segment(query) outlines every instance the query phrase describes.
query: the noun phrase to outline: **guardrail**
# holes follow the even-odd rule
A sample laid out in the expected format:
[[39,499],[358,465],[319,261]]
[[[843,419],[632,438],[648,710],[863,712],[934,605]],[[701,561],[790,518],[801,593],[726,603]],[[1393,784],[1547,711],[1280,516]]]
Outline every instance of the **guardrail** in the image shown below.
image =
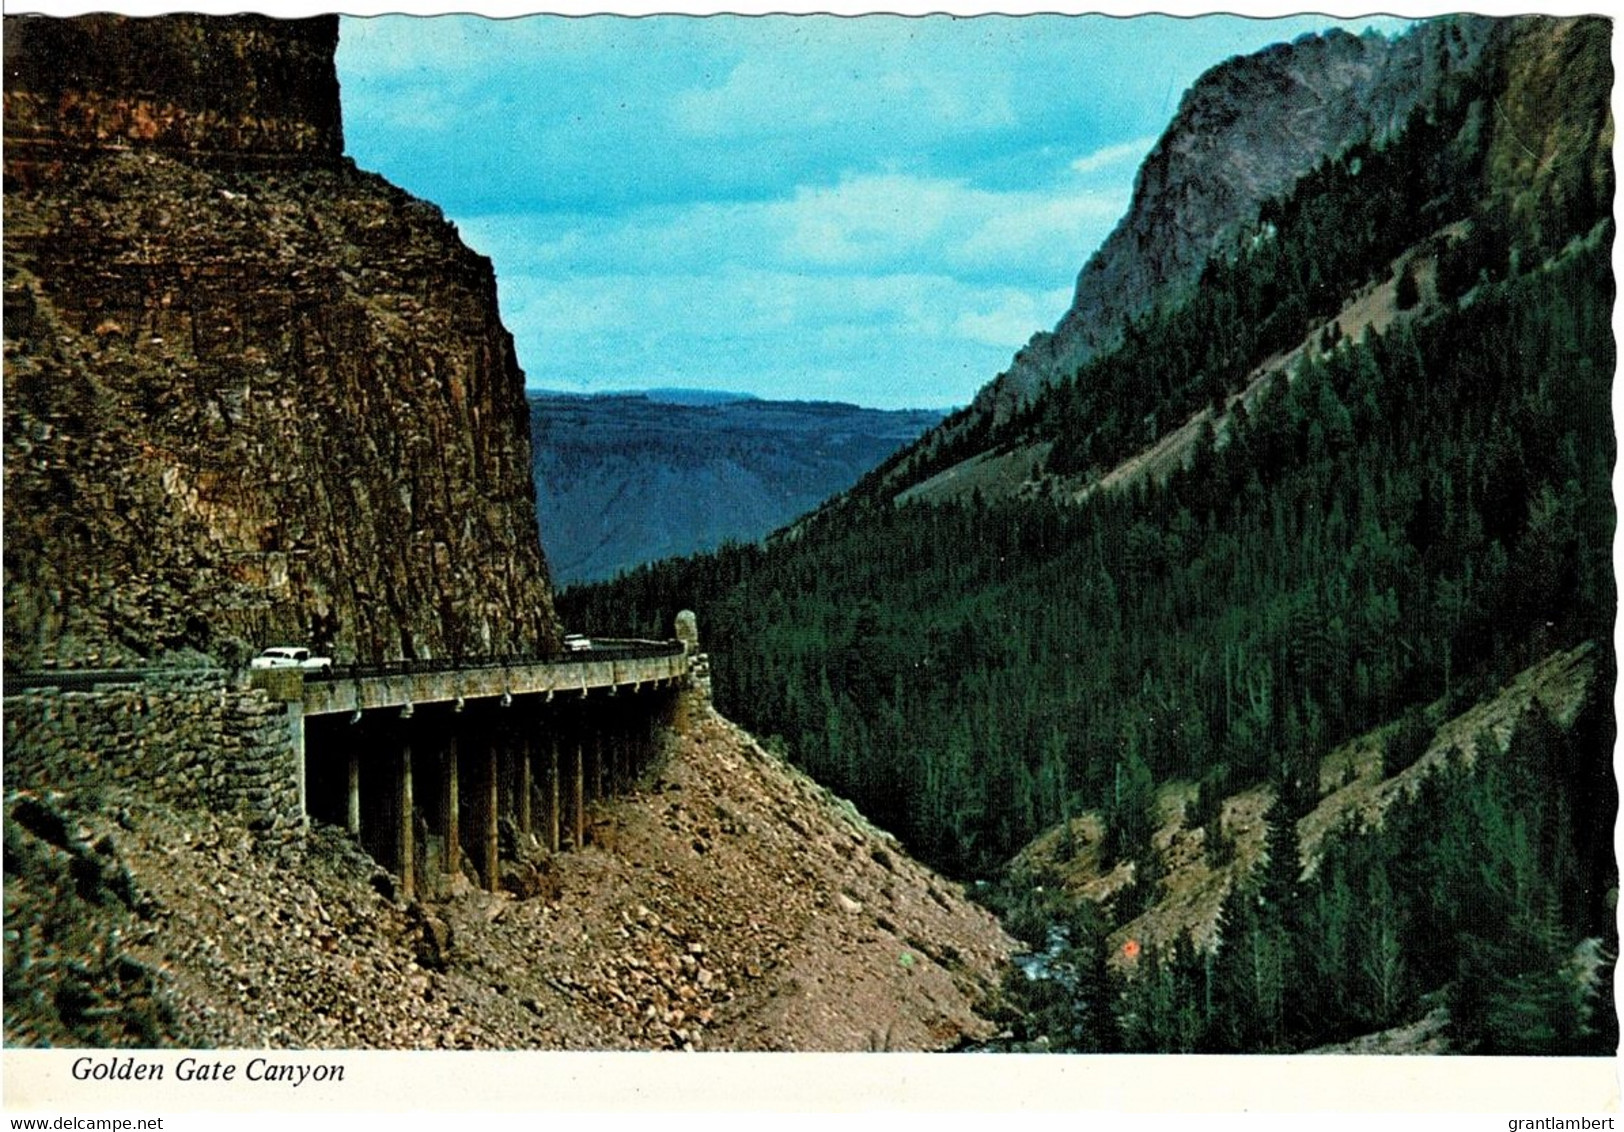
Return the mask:
[[[498,669],[519,667],[580,664],[603,660],[644,659],[682,655],[682,642],[621,639],[594,639],[591,649],[546,656],[521,656],[482,657],[454,660],[442,658],[362,664],[335,665],[330,671],[304,670],[303,675],[306,682]],[[29,671],[5,671],[2,676],[4,693],[51,686],[63,690],[92,690],[96,685],[138,683],[154,676],[226,675],[226,670],[206,668],[147,667],[123,669],[60,669]]]
[[358,679],[399,675],[422,675],[443,672],[473,671],[523,667],[579,664],[605,660],[628,659],[649,659],[683,654],[683,644],[678,641],[613,640],[595,639],[591,649],[546,656],[527,656],[481,657],[464,660],[426,659],[368,664],[335,665],[330,671],[305,671],[305,682]]

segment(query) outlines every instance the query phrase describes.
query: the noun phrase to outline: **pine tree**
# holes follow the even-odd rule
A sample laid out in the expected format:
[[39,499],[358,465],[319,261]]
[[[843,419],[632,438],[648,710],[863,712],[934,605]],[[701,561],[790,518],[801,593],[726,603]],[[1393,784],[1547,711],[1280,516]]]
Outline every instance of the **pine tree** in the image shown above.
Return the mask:
[[1406,311],[1415,307],[1420,299],[1418,282],[1416,277],[1414,259],[1407,261],[1399,276],[1395,293],[1395,303],[1399,310]]

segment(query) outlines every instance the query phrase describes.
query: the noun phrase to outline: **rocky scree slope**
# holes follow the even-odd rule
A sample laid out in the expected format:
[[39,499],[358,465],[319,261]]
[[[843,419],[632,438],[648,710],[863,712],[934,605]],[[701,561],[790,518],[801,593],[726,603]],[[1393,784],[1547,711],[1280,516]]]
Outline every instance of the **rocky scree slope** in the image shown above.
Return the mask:
[[462,879],[445,902],[401,904],[391,879],[339,831],[326,827],[280,842],[255,837],[216,814],[159,806],[128,792],[12,796],[5,820],[5,1040],[21,1045],[579,1049],[930,1050],[991,1037],[1001,971],[1013,945],[989,914],[901,852],[896,842],[708,708],[693,706],[634,792],[594,810],[587,849],[550,857],[523,840],[503,894],[488,894]]
[[[1493,19],[1460,17],[1426,23],[1395,39],[1333,31],[1230,60],[1206,72],[1183,97],[1177,113],[1138,172],[1129,211],[1080,271],[1072,304],[1053,331],[1038,332],[1015,356],[1009,368],[982,389],[968,408],[928,435],[916,449],[922,457],[978,428],[1006,422],[1044,387],[1074,374],[1081,364],[1119,341],[1124,323],[1194,282],[1204,263],[1258,215],[1262,203],[1284,192],[1323,159],[1359,141],[1391,133],[1436,90],[1442,75],[1474,65],[1493,33]],[[910,463],[902,461],[889,478],[897,489],[911,484]]]
[[510,337],[499,321],[491,263],[467,249],[441,212],[343,160],[332,19],[93,16],[70,20],[8,16],[5,25],[5,652],[8,666],[118,665],[208,654],[228,662],[275,641],[310,642],[346,661],[530,653],[556,647],[557,632],[534,510],[527,407]]

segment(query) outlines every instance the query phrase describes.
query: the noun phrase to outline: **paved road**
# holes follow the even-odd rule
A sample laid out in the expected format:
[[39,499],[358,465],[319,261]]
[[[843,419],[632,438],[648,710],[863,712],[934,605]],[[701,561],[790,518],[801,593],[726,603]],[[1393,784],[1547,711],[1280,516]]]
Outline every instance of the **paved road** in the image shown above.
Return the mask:
[[[463,663],[449,662],[442,659],[402,661],[373,665],[340,665],[327,672],[306,672],[305,680],[356,679],[379,676],[540,665],[566,665],[604,660],[631,659],[676,655],[682,651],[682,643],[633,640],[594,640],[592,649],[541,657],[476,658]],[[145,667],[122,669],[67,669],[3,673],[4,693],[31,688],[53,687],[68,691],[88,691],[100,685],[139,683],[150,677],[191,673],[202,675],[212,672],[223,674],[223,670]]]
[[391,662],[372,665],[337,665],[328,673],[306,673],[307,681],[326,679],[353,679],[379,676],[444,672],[541,665],[563,665],[678,655],[682,652],[682,643],[675,641],[663,642],[595,639],[591,649],[539,657],[478,658],[459,663],[436,659]]

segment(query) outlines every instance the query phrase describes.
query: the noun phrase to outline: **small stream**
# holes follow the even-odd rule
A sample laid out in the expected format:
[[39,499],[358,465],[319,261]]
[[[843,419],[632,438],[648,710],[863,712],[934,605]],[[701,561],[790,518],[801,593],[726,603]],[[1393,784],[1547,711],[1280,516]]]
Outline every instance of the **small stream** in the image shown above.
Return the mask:
[[1045,947],[1040,951],[1031,951],[1015,955],[1012,961],[1030,981],[1053,980],[1069,990],[1074,989],[1077,983],[1077,972],[1074,964],[1063,957],[1072,945],[1069,928],[1062,924],[1050,924],[1047,929]]
[[[1080,982],[1070,928],[1065,924],[1052,923],[1047,926],[1044,948],[1013,955],[1011,961],[1029,984],[1049,984],[1063,1003],[1077,1003],[1077,992]],[[958,1048],[960,1052],[1050,1052],[1057,1048],[1054,1042],[1083,1037],[1083,1013],[1072,1006],[1045,1010],[1040,1026],[1045,1031],[1059,1023],[1059,1033],[1032,1033],[1030,1026],[1017,1026],[991,1040],[966,1044]],[[1040,994],[1039,1001],[1050,997]],[[1039,1023],[1035,1017],[1029,1022]]]
[[[1023,931],[1011,934],[1031,948],[1011,956],[1010,963],[1021,974],[1006,981],[1011,1006],[1020,1020],[1006,1019],[1009,1028],[995,1038],[958,1047],[961,1052],[1015,1052],[1032,1053],[1092,1048],[1089,1022],[1099,1006],[1086,1000],[1091,973],[1086,967],[1093,950],[1078,938],[1079,927],[1062,917],[1041,919],[1043,944],[1036,948],[1025,942],[1034,933],[1029,904],[1012,913],[1007,910],[1006,932],[1019,921]],[[968,882],[973,897],[987,895],[989,881]],[[983,901],[984,905],[1002,907],[1006,901]]]

